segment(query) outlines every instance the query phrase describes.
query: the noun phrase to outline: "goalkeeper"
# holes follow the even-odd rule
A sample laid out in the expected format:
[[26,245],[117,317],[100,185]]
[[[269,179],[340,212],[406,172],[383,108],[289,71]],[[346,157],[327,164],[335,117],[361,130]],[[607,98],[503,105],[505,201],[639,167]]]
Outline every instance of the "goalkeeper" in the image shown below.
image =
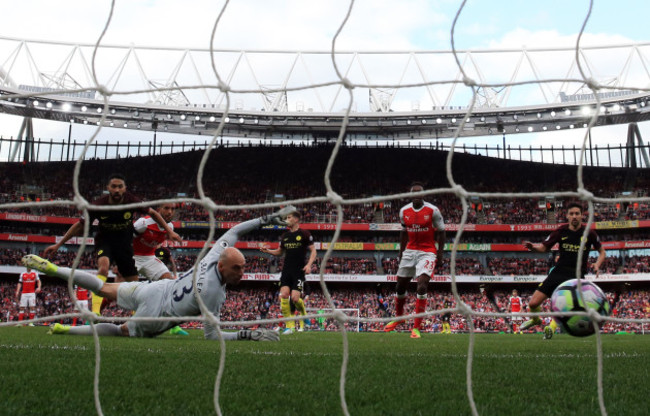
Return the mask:
[[[244,255],[234,245],[242,235],[272,222],[282,223],[282,218],[296,209],[292,205],[272,214],[238,224],[219,238],[205,257],[194,267],[174,281],[166,279],[153,282],[134,282],[106,283],[95,276],[86,272],[76,270],[74,274],[74,283],[108,299],[115,300],[120,307],[130,310],[135,310],[134,318],[153,317],[175,317],[198,316],[201,312],[196,296],[200,296],[209,311],[219,318],[220,310],[226,299],[226,285],[237,285],[243,276],[245,263]],[[99,323],[95,325],[98,335],[107,336],[154,337],[179,324],[181,321],[135,321],[131,320],[121,325],[106,323]],[[33,254],[22,257],[22,263],[49,275],[69,280],[71,276],[71,269],[58,266]],[[265,329],[222,332],[224,340],[279,341],[279,336],[277,332]],[[71,327],[55,323],[50,328],[50,333],[57,334],[84,335],[93,335],[91,326]],[[204,331],[205,339],[218,340],[218,329],[216,325],[206,321]],[[197,271],[196,288],[193,283],[193,275],[195,267]]]

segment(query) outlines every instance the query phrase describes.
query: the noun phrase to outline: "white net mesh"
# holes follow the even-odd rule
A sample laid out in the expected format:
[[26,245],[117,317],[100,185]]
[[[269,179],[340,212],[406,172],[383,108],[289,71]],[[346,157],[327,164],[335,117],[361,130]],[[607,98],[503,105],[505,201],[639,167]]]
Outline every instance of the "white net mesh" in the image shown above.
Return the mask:
[[[647,82],[626,84],[622,83],[612,87],[597,81],[585,67],[580,47],[581,37],[591,12],[591,1],[573,52],[574,69],[567,76],[527,81],[493,82],[489,79],[477,79],[477,73],[469,72],[465,63],[456,52],[456,24],[467,3],[462,1],[451,29],[452,67],[461,77],[431,82],[424,81],[410,86],[353,83],[336,52],[339,38],[355,8],[355,2],[351,1],[332,38],[328,62],[336,76],[335,80],[310,82],[294,87],[261,86],[254,90],[239,89],[230,82],[232,78],[218,70],[213,59],[210,63],[216,82],[212,85],[184,86],[183,91],[207,87],[218,90],[222,98],[223,116],[210,145],[205,152],[196,173],[199,198],[181,200],[199,205],[209,212],[210,231],[207,241],[213,241],[215,234],[215,211],[263,208],[275,208],[288,203],[296,205],[317,202],[328,202],[336,207],[336,229],[332,241],[336,243],[341,233],[344,206],[442,194],[455,195],[462,203],[462,216],[451,253],[452,290],[457,306],[450,311],[466,316],[469,325],[470,337],[466,370],[467,396],[473,415],[479,414],[474,400],[472,378],[475,339],[471,316],[511,317],[506,313],[491,313],[477,312],[461,301],[456,284],[456,261],[458,245],[461,241],[469,210],[468,205],[471,197],[498,200],[520,197],[546,198],[550,193],[534,190],[527,192],[475,192],[457,183],[452,173],[456,144],[468,119],[472,117],[477,105],[494,101],[494,92],[500,88],[533,84],[543,90],[549,90],[558,84],[573,82],[587,86],[589,94],[595,94],[595,110],[585,131],[579,165],[573,191],[555,192],[554,197],[573,198],[586,202],[588,206],[587,231],[594,222],[594,203],[610,204],[616,202],[650,202],[650,198],[633,197],[607,198],[597,197],[583,185],[583,170],[588,135],[597,122],[602,92],[625,90],[648,91]],[[223,133],[225,121],[232,110],[240,105],[232,100],[233,95],[258,93],[265,97],[264,105],[270,109],[286,109],[288,92],[314,91],[331,86],[339,87],[344,93],[345,108],[331,156],[321,179],[326,187],[326,193],[320,196],[279,202],[248,205],[219,205],[205,194],[203,180],[208,158]],[[367,198],[349,199],[342,197],[332,185],[330,178],[352,114],[356,104],[354,90],[361,88],[371,88],[369,98],[371,107],[382,112],[389,107],[394,95],[394,89],[419,86],[430,88],[434,95],[434,86],[466,86],[470,92],[464,117],[460,119],[446,162],[447,187],[428,190],[416,194],[400,193]],[[109,114],[109,98],[131,94],[152,94],[155,102],[163,104],[180,100],[178,85],[159,85],[147,90],[116,91],[99,81],[97,70],[98,63],[93,52],[91,72],[94,85],[90,88],[80,88],[78,92],[94,90],[103,97],[103,110],[99,124],[103,126]],[[344,354],[340,378],[340,392],[341,408],[344,414],[349,414],[346,401],[346,376],[349,352],[345,325],[356,324],[357,329],[360,319],[358,312],[336,309],[325,283],[321,278],[321,289],[331,308],[323,311],[323,316],[346,324],[341,326]],[[73,186],[74,200],[30,203],[39,207],[75,205],[87,215],[91,204],[80,194],[79,177],[86,154],[96,140],[100,127],[86,143],[75,167]],[[598,370],[598,397],[601,414],[608,414],[603,397],[603,354],[600,334],[596,331]],[[94,397],[98,414],[103,414],[99,393],[99,374],[101,359],[100,339],[95,332],[96,363],[94,385]],[[220,386],[225,366],[226,343],[221,339],[221,355],[214,400],[217,413],[221,414],[219,399]],[[211,56],[214,49],[215,33],[224,19],[230,2],[225,2],[214,24],[210,45]],[[112,1],[111,9],[102,32],[96,43],[96,52],[110,24],[115,5]],[[205,306],[199,297],[205,321],[223,325]],[[231,322],[227,324],[245,326],[278,322],[277,320]],[[92,323],[104,320],[89,314],[61,315],[61,317],[81,316]],[[323,257],[321,275],[335,247],[332,243]],[[446,313],[447,309],[415,315],[409,315],[404,318],[423,317]],[[72,268],[77,267],[86,245],[83,239]],[[195,321],[198,317],[158,318],[158,319]],[[20,208],[25,204],[1,204],[2,209]],[[206,243],[198,257],[203,257],[210,249]],[[89,237],[89,224],[85,223],[84,236]],[[179,203],[180,199],[153,201]],[[600,316],[590,313],[591,319],[600,320]],[[68,289],[76,301],[71,282]],[[390,318],[375,320],[388,323]],[[648,323],[647,319],[632,322]],[[616,318],[607,318],[616,321],[623,321]],[[540,316],[551,316],[541,312]],[[15,97],[31,96],[22,94]]]

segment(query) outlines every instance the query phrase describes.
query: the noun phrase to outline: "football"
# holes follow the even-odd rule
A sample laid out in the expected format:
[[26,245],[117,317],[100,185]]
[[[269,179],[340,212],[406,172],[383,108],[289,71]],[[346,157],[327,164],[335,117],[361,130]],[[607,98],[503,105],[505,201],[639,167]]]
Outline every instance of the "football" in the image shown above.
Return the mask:
[[[582,280],[582,289],[580,293],[578,290],[578,279],[573,279],[563,283],[555,289],[551,297],[551,308],[552,312],[571,312],[586,311],[590,309],[596,310],[601,316],[609,316],[611,308],[606,296],[600,288],[593,283],[586,280]],[[595,333],[595,325],[587,316],[564,316],[559,314],[554,316],[555,321],[559,324],[563,331],[573,336],[583,337],[591,335]]]

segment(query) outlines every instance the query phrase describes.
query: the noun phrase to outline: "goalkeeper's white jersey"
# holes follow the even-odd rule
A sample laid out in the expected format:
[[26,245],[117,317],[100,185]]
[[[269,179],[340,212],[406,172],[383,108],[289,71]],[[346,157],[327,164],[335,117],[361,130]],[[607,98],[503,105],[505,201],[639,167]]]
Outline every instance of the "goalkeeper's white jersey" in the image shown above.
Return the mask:
[[[220,257],[226,248],[234,246],[240,236],[245,233],[258,228],[261,224],[260,219],[253,219],[239,224],[231,229],[218,240],[204,258],[199,262],[196,281],[196,290],[207,308],[215,317],[219,318],[220,310],[226,299],[226,285],[222,283],[222,277],[219,272],[217,265]],[[193,268],[175,280],[171,281],[165,291],[164,298],[163,313],[168,316],[197,316],[202,314],[194,292],[193,277]],[[206,323],[204,332],[207,339],[218,339],[216,327]]]
[[[222,279],[217,266],[219,258],[228,244],[219,240],[206,256],[197,265],[196,289],[208,310],[218,318],[220,314],[220,310],[226,299],[226,285],[221,283]],[[202,314],[194,292],[193,277],[193,268],[173,281],[164,297],[169,300],[165,303],[163,311],[169,316],[197,316]],[[206,327],[206,339],[208,336],[207,325]]]

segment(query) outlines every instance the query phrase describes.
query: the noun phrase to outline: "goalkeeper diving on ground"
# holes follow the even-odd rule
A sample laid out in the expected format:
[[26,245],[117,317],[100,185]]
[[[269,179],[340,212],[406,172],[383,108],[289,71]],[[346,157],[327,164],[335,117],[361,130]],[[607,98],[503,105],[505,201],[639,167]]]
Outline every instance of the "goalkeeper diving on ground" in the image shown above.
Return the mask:
[[[273,223],[284,225],[283,219],[288,214],[295,211],[295,207],[288,206],[272,214],[238,224],[218,239],[207,254],[197,265],[175,280],[161,280],[153,282],[133,282],[107,283],[87,272],[76,270],[73,277],[74,283],[106,298],[117,301],[118,306],[135,312],[134,317],[176,317],[199,316],[201,312],[196,296],[200,296],[208,310],[219,318],[221,308],[226,299],[226,286],[237,285],[243,276],[245,264],[245,257],[234,245],[242,235],[266,225]],[[99,323],[95,325],[98,335],[108,336],[154,337],[179,324],[181,322],[160,320],[148,321],[129,321],[121,325],[109,323]],[[32,254],[22,257],[23,264],[51,276],[69,280],[72,274],[70,268],[60,267],[49,261]],[[266,329],[232,331],[222,333],[223,339],[228,340],[279,341],[278,332]],[[88,326],[72,327],[56,323],[49,328],[52,334],[92,335],[92,328]],[[204,338],[214,340],[219,339],[217,326],[206,320],[204,327]],[[196,287],[193,283],[193,273],[197,266]]]

